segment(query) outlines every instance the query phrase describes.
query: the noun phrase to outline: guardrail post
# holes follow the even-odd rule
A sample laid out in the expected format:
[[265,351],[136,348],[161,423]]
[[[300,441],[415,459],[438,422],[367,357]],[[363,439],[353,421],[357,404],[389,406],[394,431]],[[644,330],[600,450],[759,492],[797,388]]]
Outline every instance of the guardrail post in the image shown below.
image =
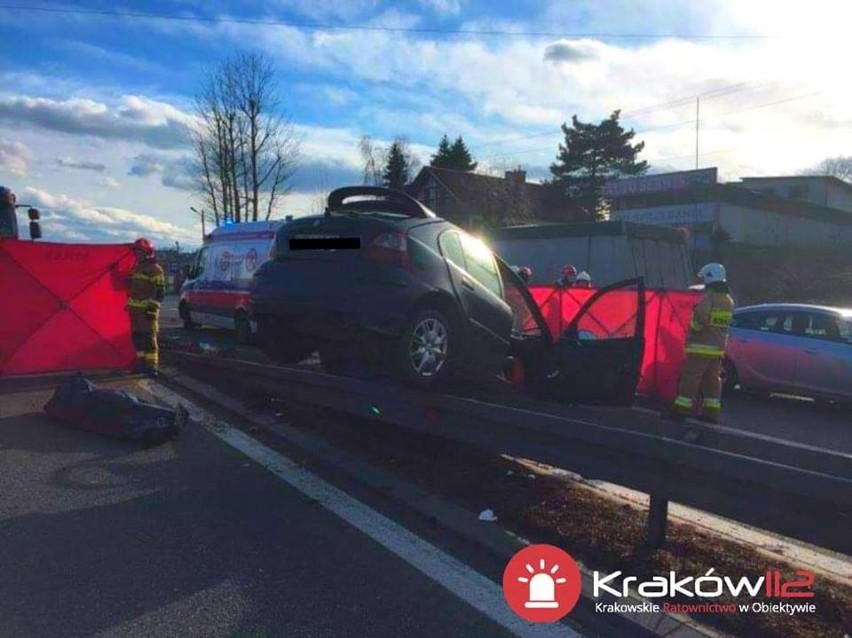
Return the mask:
[[646,544],[653,548],[660,548],[664,545],[666,537],[668,502],[666,498],[656,494],[650,494],[650,500],[647,525],[646,538]]

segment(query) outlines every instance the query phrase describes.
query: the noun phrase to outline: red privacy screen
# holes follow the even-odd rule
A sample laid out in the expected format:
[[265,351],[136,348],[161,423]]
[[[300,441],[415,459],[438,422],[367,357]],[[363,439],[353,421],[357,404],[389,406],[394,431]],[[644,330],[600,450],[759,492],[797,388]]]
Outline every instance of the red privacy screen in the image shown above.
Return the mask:
[[12,240],[0,240],[0,297],[3,301],[4,312],[0,318],[0,375],[22,374],[77,370],[128,369],[134,364],[134,353],[130,338],[129,320],[125,307],[127,296],[127,280],[135,261],[129,245],[82,245]]
[[[693,306],[700,300],[700,294],[693,292],[661,290],[646,290],[645,346],[638,392],[669,401],[675,399],[680,366],[684,359],[684,344]],[[636,323],[636,291],[616,290],[602,296],[579,321],[578,330],[592,332],[598,338],[628,337],[633,335]],[[532,286],[530,290],[554,336],[559,336],[575,317],[583,305],[594,293],[594,289],[560,289],[553,286]]]

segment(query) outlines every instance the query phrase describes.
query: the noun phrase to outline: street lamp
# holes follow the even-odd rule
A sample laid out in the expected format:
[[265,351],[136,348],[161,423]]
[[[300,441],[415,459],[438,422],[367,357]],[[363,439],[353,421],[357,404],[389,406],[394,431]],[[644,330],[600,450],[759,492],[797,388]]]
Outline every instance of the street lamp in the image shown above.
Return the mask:
[[190,207],[190,210],[200,216],[202,227],[202,240],[206,236],[205,223],[205,215],[203,210],[200,212],[196,209],[194,207]]

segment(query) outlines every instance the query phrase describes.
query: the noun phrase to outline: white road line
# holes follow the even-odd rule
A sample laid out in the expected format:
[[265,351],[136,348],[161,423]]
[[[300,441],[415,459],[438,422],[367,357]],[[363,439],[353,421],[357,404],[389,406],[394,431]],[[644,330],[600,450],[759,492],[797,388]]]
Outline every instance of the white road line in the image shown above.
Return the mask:
[[301,467],[285,456],[269,448],[182,397],[158,384],[150,383],[146,387],[160,399],[173,406],[183,402],[194,420],[220,439],[264,467],[290,485],[350,524],[504,628],[519,637],[555,637],[582,638],[581,634],[562,624],[534,624],[524,621],[513,613],[506,603],[500,586],[383,515]]

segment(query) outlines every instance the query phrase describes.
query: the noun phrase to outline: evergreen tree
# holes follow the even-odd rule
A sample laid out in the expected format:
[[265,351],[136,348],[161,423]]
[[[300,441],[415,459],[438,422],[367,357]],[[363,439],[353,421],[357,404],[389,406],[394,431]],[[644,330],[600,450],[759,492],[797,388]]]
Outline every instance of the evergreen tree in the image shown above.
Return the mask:
[[441,168],[451,168],[451,146],[447,135],[444,134],[438,146],[436,153],[431,157],[430,166]]
[[599,218],[603,209],[602,192],[604,183],[617,177],[641,175],[648,170],[647,161],[637,161],[637,157],[644,147],[644,141],[631,146],[631,141],[636,134],[633,130],[625,131],[619,122],[620,110],[615,110],[610,117],[598,124],[582,123],[574,114],[570,128],[566,123],[561,126],[566,142],[560,145],[557,160],[550,168],[555,182],[563,184],[568,195],[593,219]]
[[452,145],[450,149],[450,164],[449,168],[462,171],[474,171],[479,163],[473,161],[473,159],[461,136],[459,136]]
[[395,139],[387,153],[387,161],[382,175],[384,187],[400,190],[410,181],[413,162],[407,149],[407,145],[402,138]]

